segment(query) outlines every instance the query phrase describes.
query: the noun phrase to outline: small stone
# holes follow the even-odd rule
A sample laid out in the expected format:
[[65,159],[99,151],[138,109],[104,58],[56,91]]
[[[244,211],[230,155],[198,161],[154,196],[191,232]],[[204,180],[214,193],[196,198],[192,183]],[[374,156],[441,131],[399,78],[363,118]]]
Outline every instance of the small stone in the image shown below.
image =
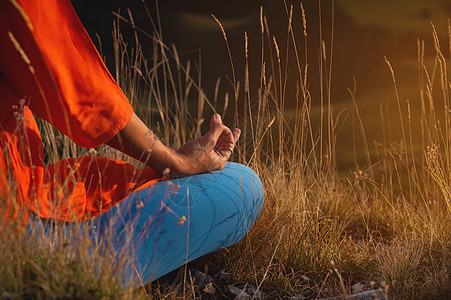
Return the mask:
[[236,299],[238,300],[239,299],[241,300],[250,299],[250,296],[243,290],[239,288],[232,285],[229,285],[227,286],[229,290],[232,294],[236,295]]
[[301,294],[297,294],[297,295],[292,296],[288,299],[293,300],[304,300],[308,298],[306,297],[305,296]]
[[204,287],[203,292],[207,293],[208,294],[214,295],[216,294],[216,290],[214,286],[213,287],[213,283],[208,283],[210,284],[207,284],[205,288]]
[[335,297],[329,298],[321,298],[317,300],[383,300],[387,299],[387,294],[381,290],[370,290],[368,291],[360,292],[355,294],[344,296]]
[[13,298],[9,293],[5,292],[3,292],[2,295],[2,300],[13,300]]
[[188,274],[189,272],[189,276],[188,278],[192,279],[194,285],[201,289],[205,288],[209,284],[213,283],[213,281],[212,277],[207,274],[206,274],[194,269],[189,269]]
[[247,283],[245,284],[244,284],[236,286],[244,291],[251,297],[261,298],[265,296],[265,293],[260,290],[257,288]]
[[222,271],[217,272],[215,275],[212,276],[215,278],[219,278],[220,280],[229,281],[231,280],[231,276],[230,273]]
[[353,294],[356,293],[363,292],[365,288],[365,285],[361,283],[356,283],[358,284],[354,284],[351,288],[351,290]]
[[352,295],[357,297],[354,299],[363,300],[383,300],[387,299],[387,295],[384,291],[380,290],[371,290],[362,292]]

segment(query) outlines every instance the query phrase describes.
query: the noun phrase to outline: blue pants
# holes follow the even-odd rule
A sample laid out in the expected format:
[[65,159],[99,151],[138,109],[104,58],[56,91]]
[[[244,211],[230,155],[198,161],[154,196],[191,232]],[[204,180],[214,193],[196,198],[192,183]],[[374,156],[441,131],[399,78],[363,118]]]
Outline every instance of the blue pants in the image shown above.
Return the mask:
[[124,283],[135,287],[156,279],[195,259],[224,247],[234,245],[244,237],[261,213],[264,193],[261,181],[249,167],[235,163],[227,163],[222,170],[186,177],[159,182],[150,187],[134,193],[108,211],[91,220],[94,239],[108,239],[114,250],[131,259],[131,264],[123,266]]

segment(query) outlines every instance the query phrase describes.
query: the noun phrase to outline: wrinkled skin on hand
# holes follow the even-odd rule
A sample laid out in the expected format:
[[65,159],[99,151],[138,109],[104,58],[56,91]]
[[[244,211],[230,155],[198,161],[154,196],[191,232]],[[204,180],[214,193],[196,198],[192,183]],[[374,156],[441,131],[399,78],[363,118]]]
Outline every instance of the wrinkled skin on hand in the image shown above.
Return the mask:
[[223,124],[219,114],[215,114],[210,121],[210,130],[204,135],[187,143],[178,149],[177,153],[183,156],[185,161],[186,170],[182,170],[181,174],[176,174],[180,176],[207,172],[222,169],[230,157],[237,141],[241,133],[240,129],[236,128],[231,130]]

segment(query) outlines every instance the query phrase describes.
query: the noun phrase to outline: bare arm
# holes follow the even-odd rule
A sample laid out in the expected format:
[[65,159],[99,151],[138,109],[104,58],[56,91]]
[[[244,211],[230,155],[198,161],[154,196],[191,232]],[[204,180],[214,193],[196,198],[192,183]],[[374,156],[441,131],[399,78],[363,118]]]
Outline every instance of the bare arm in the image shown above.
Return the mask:
[[227,127],[222,124],[221,117],[217,114],[212,117],[210,121],[210,131],[204,135],[184,145],[176,151],[165,146],[155,135],[139,118],[135,113],[124,128],[115,136],[107,142],[107,144],[147,164],[162,175],[167,175],[171,177],[185,176],[222,169],[229,158],[241,131],[237,128],[232,131]]

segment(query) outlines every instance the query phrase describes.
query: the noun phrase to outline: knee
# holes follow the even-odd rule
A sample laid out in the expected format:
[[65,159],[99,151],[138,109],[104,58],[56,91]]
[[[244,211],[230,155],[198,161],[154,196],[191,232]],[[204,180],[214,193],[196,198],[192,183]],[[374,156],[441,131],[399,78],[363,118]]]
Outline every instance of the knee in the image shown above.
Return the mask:
[[224,172],[225,171],[233,176],[239,180],[240,192],[242,201],[249,210],[249,216],[252,216],[251,221],[254,222],[260,216],[264,201],[264,191],[263,186],[261,180],[255,172],[250,168],[244,165],[232,162],[228,162],[224,168]]

